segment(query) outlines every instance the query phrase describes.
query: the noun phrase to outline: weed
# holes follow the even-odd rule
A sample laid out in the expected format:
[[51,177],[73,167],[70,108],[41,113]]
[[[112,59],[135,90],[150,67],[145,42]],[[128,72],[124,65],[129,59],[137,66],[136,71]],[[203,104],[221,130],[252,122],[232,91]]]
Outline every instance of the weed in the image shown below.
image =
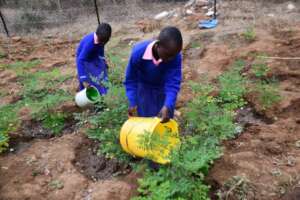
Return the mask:
[[9,138],[8,138],[7,134],[6,134],[2,132],[0,132],[0,153],[2,153],[5,149],[6,151],[6,149],[8,146],[8,142]]
[[15,131],[18,124],[19,120],[18,122],[16,111],[18,110],[19,106],[17,105],[6,105],[2,107],[0,107],[0,133],[4,133],[4,135],[6,135],[11,131]]
[[118,56],[114,53],[109,52],[107,56],[108,56],[109,68],[109,73],[110,71],[109,78],[110,82],[114,85],[118,85],[122,84],[123,80],[123,75],[125,71],[126,61],[126,60],[118,55]]
[[270,69],[268,68],[267,64],[263,63],[257,63],[252,65],[252,70],[251,70],[253,74],[254,74],[256,78],[261,78],[266,77],[266,76]]
[[16,112],[18,108],[18,106],[10,105],[4,105],[6,106],[0,107],[0,153],[4,151],[8,146],[9,136],[9,132],[14,131],[16,130],[19,124],[19,121],[16,115]]
[[55,135],[58,135],[62,130],[63,129],[65,124],[65,120],[67,116],[66,114],[62,113],[52,113],[48,111],[49,112],[45,112],[40,116],[39,120],[42,122],[42,126],[47,129],[52,131],[51,132]]
[[246,41],[251,42],[255,41],[256,39],[256,33],[254,28],[252,27],[248,28],[247,28],[245,32],[242,33],[242,35]]
[[109,67],[109,78],[110,82],[114,85],[121,85],[123,81],[124,77],[123,76],[127,65],[128,57],[130,53],[130,46],[128,45],[124,46],[121,41],[115,41],[118,42],[118,43],[112,47],[110,51],[108,51],[107,56],[108,59],[107,59]]
[[27,62],[22,61],[18,61],[14,63],[8,64],[6,67],[6,68],[14,70],[16,72],[17,76],[19,76],[23,75],[26,69],[29,69],[37,66],[41,64],[41,61],[39,60],[35,60],[31,61],[25,61]]
[[255,86],[254,90],[258,92],[259,96],[258,97],[259,104],[261,105],[263,109],[268,109],[278,102],[282,99],[279,93],[278,86],[279,85],[275,82],[271,82],[261,81],[255,84]]
[[48,186],[52,189],[55,190],[56,189],[57,190],[65,188],[64,187],[64,185],[62,181],[58,180],[51,180],[53,181],[49,182]]
[[96,113],[88,118],[88,121],[91,127],[88,131],[88,136],[93,139],[101,141],[101,146],[100,144],[99,152],[105,155],[109,158],[117,158],[122,161],[128,161],[128,155],[124,153],[119,143],[119,131],[123,123],[123,122],[127,120],[127,104],[125,96],[125,90],[121,87],[111,87],[107,95],[103,97],[98,105],[96,105],[101,111],[100,113]]
[[195,41],[194,43],[193,41],[190,47],[193,48],[201,48],[202,46],[202,45],[199,41]]
[[249,180],[248,181],[245,177],[237,176],[233,176],[233,177],[226,181],[224,185],[223,191],[219,191],[218,193],[219,199],[235,199],[242,200],[247,199],[251,196],[252,197],[254,197],[254,189]]
[[147,169],[144,174],[144,177],[138,181],[140,185],[139,190],[140,196],[132,199],[135,200],[181,200],[185,199],[198,200],[208,200],[209,198],[207,195],[209,189],[201,180],[196,177],[188,177],[183,174],[176,171],[169,166],[162,166],[157,173],[151,170]]
[[159,153],[161,157],[162,157],[169,160],[170,154],[170,150],[176,149],[176,144],[175,146],[174,141],[179,141],[178,135],[177,133],[173,133],[169,131],[166,131],[162,133],[153,132],[153,133],[146,131],[145,130],[144,134],[139,135],[137,141],[138,145],[138,149],[139,148],[143,150],[148,154],[145,157],[151,160],[155,160],[156,158],[156,154]]
[[0,59],[7,57],[7,54],[2,50],[0,50]]
[[219,78],[220,90],[219,99],[218,99],[223,105],[223,107],[229,110],[234,110],[245,105],[244,96],[246,92],[246,80],[240,73],[245,64],[243,61],[237,61],[230,70],[222,74]]

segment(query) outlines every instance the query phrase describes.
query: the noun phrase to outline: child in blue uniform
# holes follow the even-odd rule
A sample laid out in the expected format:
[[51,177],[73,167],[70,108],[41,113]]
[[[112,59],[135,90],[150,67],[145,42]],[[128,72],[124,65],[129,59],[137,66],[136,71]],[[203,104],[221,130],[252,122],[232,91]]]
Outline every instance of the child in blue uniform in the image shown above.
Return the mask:
[[106,94],[107,88],[103,84],[107,79],[107,66],[104,55],[104,46],[110,40],[112,30],[110,25],[106,23],[101,23],[98,27],[96,31],[85,36],[81,41],[77,49],[76,56],[76,60],[77,68],[79,83],[79,91],[87,87],[93,86],[97,88],[100,94]]
[[175,27],[166,27],[161,31],[157,40],[149,40],[138,43],[133,48],[129,62],[127,67],[125,80],[124,84],[126,88],[126,92],[129,102],[128,116],[133,116],[137,115],[141,117],[152,117],[157,116],[162,118],[162,123],[169,121],[169,119],[173,117],[177,95],[179,91],[182,78],[182,56],[181,51],[183,42],[181,32]]

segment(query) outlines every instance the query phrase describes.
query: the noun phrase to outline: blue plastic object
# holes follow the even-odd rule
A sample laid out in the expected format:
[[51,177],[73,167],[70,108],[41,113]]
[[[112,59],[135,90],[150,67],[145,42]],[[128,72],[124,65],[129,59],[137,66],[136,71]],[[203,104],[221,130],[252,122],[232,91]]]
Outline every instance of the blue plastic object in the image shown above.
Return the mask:
[[210,29],[215,28],[218,24],[218,20],[216,19],[209,19],[211,20],[206,20],[200,21],[199,26],[198,24],[199,28],[204,29]]

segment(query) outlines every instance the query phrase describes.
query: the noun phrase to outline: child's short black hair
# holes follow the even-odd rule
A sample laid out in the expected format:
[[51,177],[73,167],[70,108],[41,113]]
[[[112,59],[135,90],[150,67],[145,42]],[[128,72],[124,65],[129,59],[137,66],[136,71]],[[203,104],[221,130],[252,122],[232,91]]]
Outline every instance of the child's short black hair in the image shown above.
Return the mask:
[[107,23],[103,23],[99,24],[96,31],[96,35],[102,39],[106,41],[108,41],[109,40],[111,36],[112,30],[111,26]]
[[160,44],[163,46],[167,45],[172,43],[173,44],[179,49],[181,50],[182,48],[183,42],[182,35],[179,29],[175,27],[171,26],[166,26],[160,33],[158,39]]

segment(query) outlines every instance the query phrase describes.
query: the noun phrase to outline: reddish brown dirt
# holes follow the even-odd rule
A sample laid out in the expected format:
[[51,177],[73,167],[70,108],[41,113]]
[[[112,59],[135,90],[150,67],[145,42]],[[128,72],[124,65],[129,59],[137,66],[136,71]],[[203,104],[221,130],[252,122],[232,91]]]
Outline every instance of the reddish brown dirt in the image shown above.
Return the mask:
[[96,181],[99,180],[111,178],[113,176],[115,176],[123,174],[128,174],[131,170],[129,166],[125,165],[123,165],[116,160],[114,159],[108,159],[104,157],[106,156],[100,155],[98,153],[98,149],[100,145],[99,142],[86,139],[80,146],[76,148],[75,160],[73,162],[77,169],[87,176],[89,178]]
[[[224,156],[215,162],[207,181],[214,186],[214,193],[219,189],[223,190],[225,183],[234,176],[245,177],[249,182],[249,190],[245,192],[246,199],[273,200],[281,199],[288,200],[299,199],[300,163],[300,150],[296,144],[300,139],[300,120],[299,61],[281,60],[271,60],[267,62],[271,68],[271,73],[280,80],[280,92],[283,98],[276,108],[262,110],[254,98],[249,100],[256,112],[261,113],[262,117],[271,118],[273,123],[258,119],[253,113],[251,122],[247,124],[247,129],[235,140],[224,142],[225,147]],[[127,199],[136,194],[136,184],[137,175],[132,173],[118,178],[111,178],[94,182],[81,173],[81,169],[91,167],[86,162],[97,167],[102,160],[94,157],[94,152],[89,150],[89,146],[83,134],[72,130],[69,134],[45,140],[37,139],[31,140],[29,146],[27,141],[22,141],[21,150],[16,153],[10,153],[0,156],[0,199],[8,200],[29,199],[91,199],[102,200]],[[209,31],[190,31],[191,26],[201,18],[196,16],[184,30],[186,38],[184,64],[184,82],[178,103],[178,107],[184,106],[186,102],[192,98],[187,82],[191,80],[200,81],[202,77],[212,81],[226,70],[236,59],[241,57],[247,60],[249,53],[258,52],[264,52],[273,56],[300,57],[300,30],[277,31],[257,30],[257,40],[251,43],[244,42],[239,34],[231,33],[219,34],[220,28]],[[61,84],[60,88],[75,92],[77,85],[74,60],[75,48],[78,40],[47,38],[40,40],[32,38],[14,38],[9,42],[1,40],[1,47],[8,52],[8,57],[1,60],[5,64],[19,60],[25,61],[39,59],[43,62],[39,67],[31,70],[50,70],[58,67],[63,74],[74,74],[73,78]],[[0,70],[0,85],[9,95],[1,98],[0,105],[16,101],[21,86],[15,81],[16,77],[15,72],[8,70]],[[72,102],[68,102],[56,109],[72,113],[78,111]],[[231,200],[237,199],[236,189],[226,195]],[[30,120],[25,114],[29,112],[25,108],[20,110],[20,115],[24,117],[24,121]],[[146,32],[150,29],[157,29],[156,25],[148,23]],[[201,42],[201,47],[191,48],[196,40]],[[92,157],[96,161],[86,160],[85,155]],[[80,167],[74,166],[78,160]],[[132,33],[137,30],[129,28]],[[240,114],[250,116],[246,112]]]
[[[280,93],[283,98],[279,104],[267,110],[262,110],[255,98],[249,98],[256,111],[261,113],[267,117],[273,119],[273,123],[269,124],[262,121],[252,124],[243,132],[241,136],[234,140],[225,142],[225,152],[223,157],[215,162],[209,176],[208,181],[214,184],[216,190],[219,188],[226,194],[228,199],[237,199],[238,195],[232,191],[228,194],[223,189],[224,184],[230,180],[233,176],[238,176],[243,177],[249,181],[254,190],[249,190],[245,192],[245,198],[250,199],[272,200],[283,199],[299,199],[300,169],[300,150],[297,144],[300,138],[300,105],[299,76],[300,70],[299,65],[299,61],[281,60],[271,60],[267,63],[271,69],[271,73],[280,80]],[[286,40],[278,36],[286,34],[274,34],[274,39],[269,43],[269,51],[265,51],[270,55],[284,57],[300,57],[300,31],[296,30],[292,32],[293,37]],[[271,48],[274,44],[277,48],[270,49]],[[261,51],[261,48],[251,50]]]
[[76,169],[72,162],[76,157],[76,148],[82,145],[83,139],[82,134],[68,134],[61,137],[48,140],[34,140],[29,148],[17,154],[11,154],[0,157],[1,166],[0,171],[1,178],[0,185],[0,199],[10,200],[25,199],[31,199],[35,200],[46,199],[82,199],[89,198],[101,200],[112,199],[127,199],[135,193],[136,183],[134,182],[136,175],[130,174],[122,178],[116,178],[94,182],[88,179]]

